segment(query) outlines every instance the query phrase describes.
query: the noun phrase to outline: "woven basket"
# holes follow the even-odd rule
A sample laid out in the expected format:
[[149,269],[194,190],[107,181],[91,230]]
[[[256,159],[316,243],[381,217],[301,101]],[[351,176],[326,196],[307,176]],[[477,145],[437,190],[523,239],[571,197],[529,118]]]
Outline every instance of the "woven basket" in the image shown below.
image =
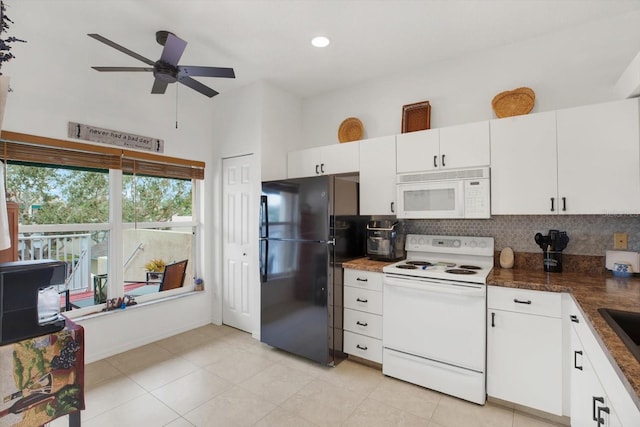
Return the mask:
[[342,122],[339,127],[338,134],[338,138],[340,143],[355,141],[360,140],[363,134],[363,125],[361,121],[357,118],[353,117],[349,117]]
[[516,89],[499,93],[493,99],[491,104],[496,116],[500,118],[521,115],[529,113],[533,108],[535,101],[535,94],[533,90],[527,87],[521,87]]

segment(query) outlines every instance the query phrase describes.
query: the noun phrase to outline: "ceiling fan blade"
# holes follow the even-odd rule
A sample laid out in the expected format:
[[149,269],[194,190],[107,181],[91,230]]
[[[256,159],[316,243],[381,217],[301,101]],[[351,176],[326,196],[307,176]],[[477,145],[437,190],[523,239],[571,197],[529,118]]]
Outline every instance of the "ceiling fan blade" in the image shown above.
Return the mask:
[[170,33],[167,35],[167,39],[164,46],[160,60],[175,67],[176,67],[186,47],[187,42]]
[[190,77],[181,77],[178,81],[183,84],[209,97],[212,97],[218,94],[218,92],[210,88]]
[[90,68],[92,68],[98,71],[107,72],[119,72],[123,71],[130,72],[152,72],[154,68],[144,67],[108,67],[98,66],[94,66]]
[[168,85],[168,81],[163,81],[159,79],[155,79],[154,82],[151,92],[153,94],[164,94],[166,90]]
[[152,66],[154,65],[154,62],[112,41],[98,34],[93,33],[87,35],[111,47],[124,53],[145,63]]
[[235,78],[235,74],[233,68],[210,67],[200,66],[178,66],[180,76],[197,76],[212,77],[231,78]]

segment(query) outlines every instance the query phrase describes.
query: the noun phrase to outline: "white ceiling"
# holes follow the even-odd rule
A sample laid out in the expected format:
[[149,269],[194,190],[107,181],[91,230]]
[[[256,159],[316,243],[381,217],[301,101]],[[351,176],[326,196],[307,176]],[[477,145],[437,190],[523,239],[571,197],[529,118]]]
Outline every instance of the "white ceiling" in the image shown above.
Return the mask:
[[[25,45],[16,45],[14,53],[18,57],[36,45],[40,48],[46,45],[69,70],[94,66],[141,66],[145,65],[85,35],[96,32],[154,61],[159,58],[162,47],[155,42],[155,30],[168,30],[189,42],[180,64],[233,67],[238,77],[234,80],[199,78],[201,82],[221,92],[264,79],[304,98],[345,87],[376,77],[399,73],[440,61],[589,23],[640,9],[640,0],[305,0],[101,0],[4,0],[13,23],[9,34],[29,40]],[[140,90],[150,92],[153,76],[141,73],[129,73],[124,79],[140,79]],[[332,44],[323,50],[311,47],[310,40],[315,34],[331,37]],[[124,77],[91,70],[95,83]]]

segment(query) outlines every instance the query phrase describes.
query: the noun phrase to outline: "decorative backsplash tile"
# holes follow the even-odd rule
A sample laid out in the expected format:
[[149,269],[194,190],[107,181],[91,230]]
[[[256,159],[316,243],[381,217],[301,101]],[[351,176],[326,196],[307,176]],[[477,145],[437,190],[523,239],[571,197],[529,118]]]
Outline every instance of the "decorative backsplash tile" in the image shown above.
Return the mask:
[[628,232],[628,251],[640,252],[640,215],[501,215],[482,220],[401,220],[401,231],[407,234],[464,235],[473,236],[489,236],[495,238],[495,250],[499,251],[508,246],[517,252],[542,252],[534,240],[534,235],[539,232],[546,236],[551,228],[567,232],[570,240],[564,254],[604,256],[606,250],[613,250],[613,232]]

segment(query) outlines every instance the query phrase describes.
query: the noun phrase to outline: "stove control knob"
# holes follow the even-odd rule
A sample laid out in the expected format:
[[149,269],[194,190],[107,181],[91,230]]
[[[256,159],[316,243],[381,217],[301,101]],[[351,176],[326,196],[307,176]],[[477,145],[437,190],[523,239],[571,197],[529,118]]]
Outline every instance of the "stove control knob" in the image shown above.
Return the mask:
[[481,241],[479,244],[480,249],[481,248],[485,248],[487,247],[487,243],[485,241]]
[[457,248],[461,246],[461,241],[456,239],[456,240],[453,241],[453,247],[456,247]]
[[418,239],[418,244],[420,245],[424,245],[425,243],[425,239],[421,237],[421,238]]
[[470,243],[470,247],[472,248],[476,248],[477,246],[477,242],[474,240],[473,239]]

